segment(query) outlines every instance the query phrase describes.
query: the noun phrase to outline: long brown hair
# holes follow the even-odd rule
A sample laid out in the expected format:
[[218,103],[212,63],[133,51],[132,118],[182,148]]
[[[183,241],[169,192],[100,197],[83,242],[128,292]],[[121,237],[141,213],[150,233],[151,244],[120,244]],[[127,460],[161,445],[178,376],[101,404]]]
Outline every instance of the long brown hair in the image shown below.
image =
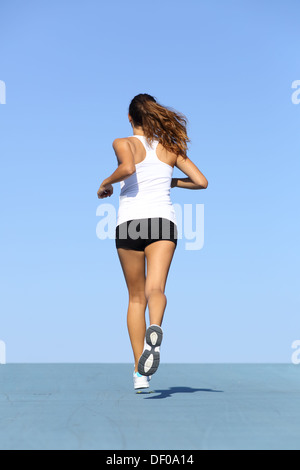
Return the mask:
[[132,99],[129,108],[129,113],[133,121],[134,127],[142,127],[144,134],[149,145],[156,139],[169,151],[187,158],[187,143],[191,142],[187,135],[186,129],[188,121],[185,115],[169,107],[164,106],[158,102],[153,96],[146,94],[139,94]]

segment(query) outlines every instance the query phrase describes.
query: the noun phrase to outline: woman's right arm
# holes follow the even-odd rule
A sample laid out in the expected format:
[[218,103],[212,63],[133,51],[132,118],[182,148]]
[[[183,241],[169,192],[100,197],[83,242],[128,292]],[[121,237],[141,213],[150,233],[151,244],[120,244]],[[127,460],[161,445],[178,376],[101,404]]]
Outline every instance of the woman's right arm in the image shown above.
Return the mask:
[[205,189],[208,187],[208,182],[205,176],[201,172],[198,168],[188,157],[184,158],[182,156],[178,156],[176,161],[175,166],[185,174],[188,178],[173,178],[172,180],[171,187],[175,187],[194,190]]

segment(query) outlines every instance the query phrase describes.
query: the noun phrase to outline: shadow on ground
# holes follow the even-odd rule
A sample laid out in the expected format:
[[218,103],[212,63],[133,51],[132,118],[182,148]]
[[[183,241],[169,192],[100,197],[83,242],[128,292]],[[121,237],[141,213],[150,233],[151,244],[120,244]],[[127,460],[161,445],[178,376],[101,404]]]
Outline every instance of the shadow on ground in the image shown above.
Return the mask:
[[165,390],[145,391],[141,391],[137,392],[138,394],[147,395],[157,394],[159,395],[151,396],[150,396],[145,399],[160,399],[171,398],[173,395],[178,394],[188,394],[204,392],[207,393],[225,393],[221,390],[205,389],[198,388],[182,387],[172,387],[170,388]]

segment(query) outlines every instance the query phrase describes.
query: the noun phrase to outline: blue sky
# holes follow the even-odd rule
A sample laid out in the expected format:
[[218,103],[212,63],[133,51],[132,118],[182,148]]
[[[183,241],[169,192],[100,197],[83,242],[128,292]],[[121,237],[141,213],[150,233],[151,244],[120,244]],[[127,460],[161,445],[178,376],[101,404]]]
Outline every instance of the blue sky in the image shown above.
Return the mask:
[[[0,339],[6,342],[8,362],[132,362],[132,355],[126,328],[127,292],[113,240],[99,240],[96,235],[98,201],[96,194],[100,182],[114,171],[116,163],[111,141],[133,134],[126,115],[130,101],[137,93],[150,93],[163,104],[183,112],[188,117],[189,156],[209,179],[207,191],[172,190],[172,201],[177,204],[204,204],[205,220],[203,250],[187,251],[183,240],[178,246],[167,284],[168,305],[164,322],[165,336],[162,360],[166,362],[291,362],[291,343],[300,338],[299,247],[300,232],[299,211],[299,156],[300,106],[292,103],[292,82],[300,80],[299,59],[299,23],[300,5],[297,0],[193,1],[155,0],[150,3],[134,1],[54,0],[50,2],[2,0],[0,6],[0,79],[6,83],[6,105],[0,105],[1,198]],[[118,208],[119,184],[109,202]]]

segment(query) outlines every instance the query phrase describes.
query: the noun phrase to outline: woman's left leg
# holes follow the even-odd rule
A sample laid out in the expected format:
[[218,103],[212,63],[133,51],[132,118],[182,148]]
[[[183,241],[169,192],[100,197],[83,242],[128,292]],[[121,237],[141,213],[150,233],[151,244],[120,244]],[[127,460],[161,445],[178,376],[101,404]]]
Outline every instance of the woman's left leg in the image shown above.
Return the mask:
[[137,251],[120,248],[117,250],[127,285],[129,296],[129,302],[127,320],[128,329],[134,355],[135,365],[135,370],[137,373],[138,367],[138,362],[143,352],[146,329],[146,325],[145,314],[147,305],[147,301],[145,295],[145,255],[144,251]]

